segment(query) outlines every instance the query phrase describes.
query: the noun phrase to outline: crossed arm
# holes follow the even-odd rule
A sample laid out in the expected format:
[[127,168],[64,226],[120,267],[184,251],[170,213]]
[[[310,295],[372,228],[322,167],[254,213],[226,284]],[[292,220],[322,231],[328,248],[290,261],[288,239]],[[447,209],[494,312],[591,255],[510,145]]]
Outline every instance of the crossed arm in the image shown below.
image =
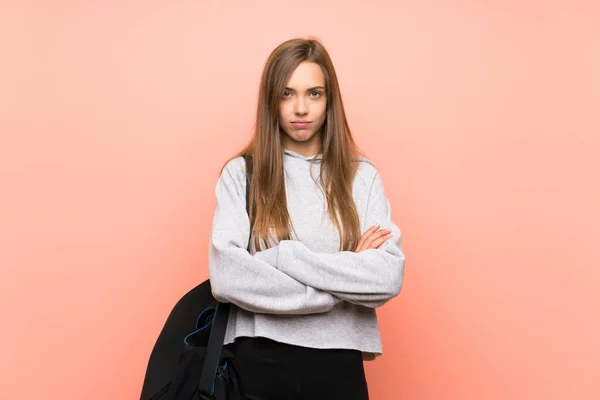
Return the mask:
[[333,253],[314,253],[300,241],[290,240],[281,241],[278,245],[252,255],[247,250],[250,228],[244,200],[245,184],[240,184],[234,169],[227,165],[218,181],[216,188],[217,202],[210,239],[209,258],[209,270],[213,294],[217,300],[232,303],[251,312],[277,314],[306,314],[327,312],[342,300],[368,307],[379,307],[399,293],[402,285],[404,266],[404,256],[401,250],[401,232],[391,220],[389,203],[384,194],[381,179],[376,174],[369,196],[365,226],[381,225],[381,231],[373,228],[365,232],[355,251],[344,251]]

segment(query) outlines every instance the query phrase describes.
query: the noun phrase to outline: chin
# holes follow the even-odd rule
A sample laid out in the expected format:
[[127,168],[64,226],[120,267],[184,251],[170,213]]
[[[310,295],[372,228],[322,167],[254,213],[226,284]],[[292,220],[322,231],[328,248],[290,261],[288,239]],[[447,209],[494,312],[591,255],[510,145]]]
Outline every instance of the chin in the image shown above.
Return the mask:
[[313,136],[307,135],[303,135],[299,136],[297,135],[293,135],[292,138],[295,141],[300,142],[304,142],[309,141],[312,137]]
[[286,129],[282,129],[282,134],[283,134],[293,141],[299,143],[309,142],[309,141],[313,140],[318,133],[318,131],[310,130],[298,130],[292,127],[286,127]]
[[315,135],[316,134],[315,132],[301,131],[296,131],[289,135],[292,139],[299,142],[303,142],[311,140]]

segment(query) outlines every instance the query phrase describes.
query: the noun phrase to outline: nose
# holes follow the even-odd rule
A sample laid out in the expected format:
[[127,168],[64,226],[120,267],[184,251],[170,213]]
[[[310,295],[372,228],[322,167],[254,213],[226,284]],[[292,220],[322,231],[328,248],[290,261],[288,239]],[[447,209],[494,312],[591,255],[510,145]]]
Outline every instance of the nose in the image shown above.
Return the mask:
[[308,112],[308,105],[306,101],[302,96],[298,96],[296,99],[294,106],[294,111],[296,115],[301,115],[299,116],[306,115]]

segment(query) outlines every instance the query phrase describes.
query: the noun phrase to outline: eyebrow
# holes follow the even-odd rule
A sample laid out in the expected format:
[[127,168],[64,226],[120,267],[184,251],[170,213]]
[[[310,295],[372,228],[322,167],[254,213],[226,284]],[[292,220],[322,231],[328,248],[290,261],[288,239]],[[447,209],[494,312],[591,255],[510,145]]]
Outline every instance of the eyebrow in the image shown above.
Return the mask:
[[[325,90],[325,87],[321,86],[316,86],[314,87],[309,88],[305,91],[311,91],[319,89],[324,90]],[[296,91],[292,88],[286,87],[286,89],[285,90],[294,92]]]

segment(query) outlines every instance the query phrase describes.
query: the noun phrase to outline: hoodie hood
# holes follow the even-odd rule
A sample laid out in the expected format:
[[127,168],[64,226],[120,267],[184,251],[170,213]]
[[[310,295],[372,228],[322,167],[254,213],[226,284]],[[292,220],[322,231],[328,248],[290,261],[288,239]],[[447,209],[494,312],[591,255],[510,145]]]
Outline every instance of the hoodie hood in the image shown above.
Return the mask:
[[296,152],[292,151],[288,149],[284,149],[284,154],[287,156],[305,161],[320,160],[322,159],[322,154],[320,153],[310,156],[305,156]]
[[[285,156],[290,158],[295,159],[302,161],[310,162],[314,160],[322,160],[323,155],[320,153],[310,156],[305,156],[296,152],[292,151],[288,149],[284,149],[284,154]],[[373,163],[367,158],[363,156],[360,156],[358,161],[373,165]]]

